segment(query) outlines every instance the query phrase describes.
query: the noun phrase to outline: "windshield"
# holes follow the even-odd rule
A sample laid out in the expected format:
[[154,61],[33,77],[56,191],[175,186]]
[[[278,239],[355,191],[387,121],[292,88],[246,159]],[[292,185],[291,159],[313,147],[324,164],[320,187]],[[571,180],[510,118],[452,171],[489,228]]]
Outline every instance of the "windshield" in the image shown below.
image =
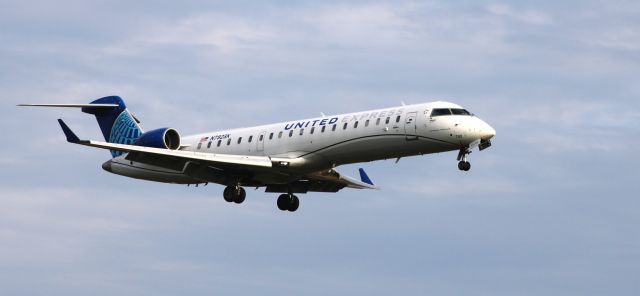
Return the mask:
[[452,114],[455,115],[471,115],[471,113],[464,109],[451,109]]
[[446,108],[435,108],[431,113],[431,117],[439,116],[452,115],[462,115],[471,116],[472,114],[466,110],[465,109],[457,108],[450,108],[452,109]]

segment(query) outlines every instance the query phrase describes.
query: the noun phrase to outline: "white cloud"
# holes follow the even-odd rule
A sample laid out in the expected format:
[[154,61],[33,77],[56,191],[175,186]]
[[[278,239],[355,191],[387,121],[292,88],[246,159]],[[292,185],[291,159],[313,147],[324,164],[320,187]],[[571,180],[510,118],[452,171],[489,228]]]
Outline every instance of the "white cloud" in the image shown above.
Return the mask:
[[603,32],[591,33],[584,37],[584,43],[599,46],[611,49],[630,51],[636,51],[640,50],[640,29],[636,27],[619,27],[607,30]]
[[155,48],[168,47],[189,48],[196,49],[201,48],[205,52],[217,55],[224,55],[235,54],[247,50],[251,50],[261,46],[274,37],[272,30],[268,23],[258,23],[254,20],[240,17],[231,17],[227,15],[217,13],[205,12],[175,19],[159,19],[143,22],[123,39],[103,49],[108,54],[130,56],[140,55]]
[[155,44],[162,44],[188,46],[194,46],[203,45],[210,46],[222,53],[230,53],[239,50],[249,48],[256,43],[260,43],[272,37],[266,26],[257,26],[242,19],[232,18],[224,15],[216,14],[202,14],[193,17],[189,17],[180,21],[176,24],[171,24],[157,28],[156,33],[144,39],[147,42]]
[[547,14],[540,11],[535,10],[515,11],[511,6],[504,4],[492,4],[487,7],[487,10],[491,13],[497,16],[501,16],[510,19],[515,20],[522,23],[530,25],[549,25],[554,23],[550,15]]
[[[460,13],[441,15],[444,8],[434,4],[416,4],[411,2],[386,4],[352,4],[305,6],[284,13],[262,17],[230,16],[218,13],[204,12],[173,19],[165,19],[143,23],[122,41],[106,48],[107,53],[124,55],[139,54],[157,47],[191,47],[196,49],[200,46],[211,47],[203,51],[210,56],[235,55],[238,60],[245,58],[254,59],[258,53],[264,59],[274,58],[284,66],[302,62],[309,63],[317,59],[326,64],[327,51],[366,48],[363,54],[379,53],[388,54],[416,53],[426,50],[430,52],[455,50],[470,53],[474,47],[485,51],[503,50],[505,46],[503,39],[507,36],[507,26],[486,16]],[[538,15],[531,12],[520,18],[533,22]]]
[[415,32],[415,24],[404,15],[403,4],[391,5],[373,4],[375,5],[346,5],[328,6],[303,12],[300,21],[310,28],[312,33],[306,38],[312,38],[318,41],[330,43],[341,46],[349,45],[362,46],[390,45],[399,42],[405,43]]

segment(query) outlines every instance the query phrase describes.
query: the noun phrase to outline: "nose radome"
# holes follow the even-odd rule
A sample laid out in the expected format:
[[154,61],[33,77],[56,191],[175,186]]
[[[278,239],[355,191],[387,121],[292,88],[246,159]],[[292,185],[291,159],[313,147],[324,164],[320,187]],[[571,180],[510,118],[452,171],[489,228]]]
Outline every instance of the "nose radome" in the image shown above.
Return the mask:
[[492,138],[496,135],[496,131],[489,125],[485,123],[484,122],[483,128],[482,126],[480,137],[484,140],[488,140]]

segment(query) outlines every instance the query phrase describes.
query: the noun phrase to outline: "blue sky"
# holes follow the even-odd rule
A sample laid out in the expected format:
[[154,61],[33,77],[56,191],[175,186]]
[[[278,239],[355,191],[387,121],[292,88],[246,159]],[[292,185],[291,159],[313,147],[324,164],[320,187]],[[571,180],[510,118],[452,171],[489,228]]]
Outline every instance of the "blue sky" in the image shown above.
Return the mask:
[[[0,280],[3,295],[209,295],[214,294],[403,295],[636,295],[640,289],[640,207],[636,150],[640,142],[640,3],[633,1],[321,1],[92,1],[0,1],[0,123],[4,131],[0,145]],[[66,144],[55,119],[62,117],[83,137],[101,139],[94,119],[74,110],[18,109],[15,104],[27,102],[81,103],[112,94],[122,96],[147,129],[170,125],[185,134],[347,112],[441,99],[461,103],[497,129],[493,148],[470,155],[474,167],[467,174],[457,171],[454,152],[340,168],[353,175],[363,166],[382,191],[345,190],[337,194],[308,194],[301,197],[301,209],[293,215],[277,211],[274,195],[249,189],[247,201],[241,206],[228,205],[221,197],[221,185],[195,188],[133,180],[105,173],[99,165],[109,157],[108,152]]]

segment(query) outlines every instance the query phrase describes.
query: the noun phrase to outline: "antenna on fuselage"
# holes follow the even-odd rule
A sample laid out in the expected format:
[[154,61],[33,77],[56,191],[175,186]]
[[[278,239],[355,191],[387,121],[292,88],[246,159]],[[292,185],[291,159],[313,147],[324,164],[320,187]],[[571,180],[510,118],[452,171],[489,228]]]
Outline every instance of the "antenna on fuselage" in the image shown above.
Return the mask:
[[322,112],[320,112],[321,117],[326,117],[326,115]]

